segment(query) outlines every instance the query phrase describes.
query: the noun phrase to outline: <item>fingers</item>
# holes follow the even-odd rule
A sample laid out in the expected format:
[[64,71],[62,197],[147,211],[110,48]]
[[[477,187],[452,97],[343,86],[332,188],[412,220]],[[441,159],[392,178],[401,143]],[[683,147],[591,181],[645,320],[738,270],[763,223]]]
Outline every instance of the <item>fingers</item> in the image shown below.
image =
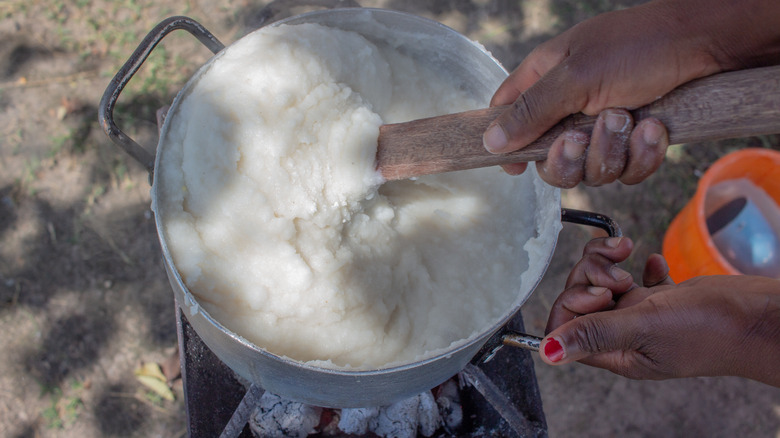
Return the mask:
[[[635,321],[630,318],[630,313],[623,311],[611,311],[590,314],[572,320],[554,330],[545,337],[541,343],[540,350],[542,360],[549,364],[564,364],[588,358],[592,362],[595,356],[611,352],[619,352],[630,349],[637,329]],[[618,367],[613,362],[615,357],[600,357],[603,367]]]
[[578,112],[584,105],[585,96],[578,97],[573,89],[573,82],[566,79],[567,70],[559,64],[531,86],[516,99],[511,106],[492,122],[483,135],[483,144],[490,153],[507,153],[524,147],[539,137],[566,116]]
[[669,286],[674,286],[675,284],[669,276],[669,268],[663,256],[657,254],[653,254],[647,259],[643,274],[643,283],[644,287],[638,287],[633,289],[622,296],[614,308],[619,309],[636,305],[655,293],[665,290]]
[[556,139],[550,149],[547,159],[537,165],[540,177],[549,184],[563,188],[575,187],[581,181],[590,186],[597,186],[613,182],[623,174],[629,159],[629,139],[634,125],[633,118],[628,111],[621,109],[608,109],[600,113],[596,121],[590,138],[585,134],[575,131],[566,132]]
[[[540,45],[513,71],[497,90],[490,102],[490,106],[506,105],[513,104],[512,108],[506,111],[488,127],[483,138],[484,148],[493,153],[505,153],[522,148],[545,132],[562,118],[576,110],[568,112],[546,100],[550,98],[549,93],[558,89],[553,83],[560,75],[545,76],[566,57],[566,50],[557,39]],[[520,174],[526,167],[505,167],[508,174]],[[563,96],[559,95],[556,100],[560,102]]]
[[577,317],[586,314],[611,309],[616,305],[613,299],[615,295],[622,294],[634,287],[633,279],[629,273],[618,267],[615,263],[624,260],[630,255],[633,244],[630,239],[619,237],[600,239],[594,239],[585,246],[583,258],[575,265],[566,283],[566,290],[560,294],[552,306],[546,329],[549,332]]
[[612,237],[608,238],[593,239],[584,247],[582,259],[575,266],[567,279],[565,287],[569,288],[577,284],[592,285],[606,287],[614,291],[623,292],[631,286],[633,281],[629,273],[619,268],[616,264],[627,259],[633,248],[633,242],[628,237]]
[[669,144],[668,132],[663,124],[656,119],[647,119],[640,121],[635,128],[633,118],[628,111],[620,109],[608,109],[601,112],[597,119],[591,136],[577,131],[567,131],[560,135],[551,146],[546,160],[537,162],[537,170],[541,178],[550,185],[562,188],[571,188],[582,182],[589,186],[599,186],[619,180],[626,184],[635,184],[644,180],[660,167]]
[[669,138],[667,129],[661,122],[653,118],[649,118],[639,122],[630,137],[630,146],[628,154],[628,161],[619,180],[625,184],[636,184],[644,180],[660,167],[669,144]]
[[537,171],[541,179],[551,185],[562,188],[573,188],[584,179],[586,152],[589,140],[588,135],[575,131],[569,131],[559,136],[553,143],[550,149],[546,160],[537,162]]
[[628,147],[630,134],[634,125],[633,118],[628,111],[621,109],[608,109],[601,112],[597,118],[593,130],[585,164],[584,184],[591,186],[598,186],[613,182],[621,176],[628,160]]
[[648,288],[663,285],[675,285],[674,281],[670,278],[668,265],[664,257],[659,254],[653,254],[648,257],[646,262],[643,274],[643,285]]
[[[762,277],[714,276],[701,276],[676,286],[665,284],[653,287],[657,290],[642,302],[630,307],[588,314],[566,322],[550,332],[541,343],[540,356],[547,364],[561,364],[576,361],[607,369],[630,378],[657,379],[676,377],[714,375],[747,375],[749,368],[756,363],[761,369],[760,359],[767,356],[766,350],[751,348],[742,350],[747,333],[755,334],[757,314],[766,314],[766,295],[759,291],[757,295],[763,297],[756,302],[755,313],[743,306],[755,290],[752,280],[764,281],[773,296],[777,296],[777,280]],[[776,359],[769,368],[776,373]],[[653,264],[661,262],[661,258],[653,257]],[[631,291],[646,290],[650,288],[638,288]]]
[[501,166],[504,171],[510,175],[520,175],[526,170],[528,163],[522,162],[524,163],[514,163]]
[[613,295],[609,288],[598,286],[577,285],[564,291],[556,300],[552,307],[545,331],[546,334],[564,324],[576,318],[585,314],[607,310],[614,307]]

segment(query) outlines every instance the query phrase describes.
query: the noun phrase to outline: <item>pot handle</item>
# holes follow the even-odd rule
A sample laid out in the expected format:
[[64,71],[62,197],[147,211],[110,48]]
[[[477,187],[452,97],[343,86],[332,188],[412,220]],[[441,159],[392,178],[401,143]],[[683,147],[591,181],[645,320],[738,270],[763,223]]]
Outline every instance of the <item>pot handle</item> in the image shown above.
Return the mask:
[[150,182],[153,177],[155,155],[150,153],[118,128],[113,118],[113,110],[121,92],[160,41],[168,34],[173,31],[179,29],[185,30],[194,36],[203,44],[215,54],[222,50],[224,46],[213,34],[196,21],[188,17],[180,16],[176,16],[165,19],[149,32],[126,62],[116,74],[107,87],[101,99],[98,110],[98,118],[99,122],[110,139],[146,168],[150,176]]
[[[541,342],[543,338],[536,336],[518,332],[512,330],[505,327],[498,334],[493,336],[480,353],[475,356],[478,362],[488,362],[494,357],[498,350],[505,346],[510,346],[522,348],[536,352],[538,352]],[[622,232],[619,226],[614,220],[607,216],[596,213],[572,209],[561,208],[561,221],[568,222],[600,228],[607,232],[610,237],[622,237]]]

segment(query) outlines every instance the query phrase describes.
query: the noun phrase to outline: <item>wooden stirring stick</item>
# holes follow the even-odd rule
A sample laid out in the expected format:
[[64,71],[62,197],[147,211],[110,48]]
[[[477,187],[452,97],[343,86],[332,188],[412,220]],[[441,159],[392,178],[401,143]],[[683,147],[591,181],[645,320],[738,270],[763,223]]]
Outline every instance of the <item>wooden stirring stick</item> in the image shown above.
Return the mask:
[[[525,148],[511,153],[494,155],[483,148],[482,135],[486,128],[506,107],[495,107],[380,126],[377,155],[377,167],[386,180],[397,180],[430,174],[520,162],[543,160],[556,137],[564,131],[573,128],[589,134],[597,118],[580,113],[567,117],[537,140]],[[675,144],[780,133],[780,66],[774,66],[723,73],[693,81],[674,90],[653,103],[632,111],[635,121],[654,116],[665,124],[669,132],[671,144]]]

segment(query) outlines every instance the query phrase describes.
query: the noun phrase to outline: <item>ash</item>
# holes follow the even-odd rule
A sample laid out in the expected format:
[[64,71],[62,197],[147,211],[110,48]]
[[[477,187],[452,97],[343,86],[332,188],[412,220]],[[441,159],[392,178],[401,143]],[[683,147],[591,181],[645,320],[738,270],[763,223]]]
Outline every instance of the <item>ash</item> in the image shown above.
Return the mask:
[[250,428],[256,437],[281,438],[304,438],[315,432],[315,428],[320,422],[322,408],[315,407],[292,401],[285,400],[278,396],[266,392],[262,396],[249,421]]
[[380,437],[411,438],[418,436],[431,437],[441,427],[454,431],[461,425],[463,417],[458,392],[458,385],[453,379],[431,391],[427,391],[387,406],[333,410],[314,407],[283,399],[265,392],[249,420],[251,430],[256,437],[290,437],[301,438],[313,433],[319,433],[323,436],[364,435],[369,434]]

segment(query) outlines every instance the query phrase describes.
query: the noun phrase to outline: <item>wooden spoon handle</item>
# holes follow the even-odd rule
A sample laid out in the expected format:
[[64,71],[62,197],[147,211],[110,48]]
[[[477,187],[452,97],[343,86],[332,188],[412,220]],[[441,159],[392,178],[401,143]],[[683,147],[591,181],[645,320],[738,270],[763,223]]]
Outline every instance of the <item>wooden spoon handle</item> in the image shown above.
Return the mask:
[[[505,154],[490,154],[482,145],[482,135],[487,127],[506,107],[489,108],[381,126],[377,154],[377,167],[386,180],[396,180],[430,174],[513,163],[544,160],[554,140],[566,130],[574,129],[588,133],[592,131],[596,118],[579,113],[565,118],[534,142],[520,150]],[[652,103],[631,112],[636,122],[651,116],[659,119],[668,128],[671,144],[780,133],[780,66],[775,66],[722,73],[693,81],[678,88]]]

